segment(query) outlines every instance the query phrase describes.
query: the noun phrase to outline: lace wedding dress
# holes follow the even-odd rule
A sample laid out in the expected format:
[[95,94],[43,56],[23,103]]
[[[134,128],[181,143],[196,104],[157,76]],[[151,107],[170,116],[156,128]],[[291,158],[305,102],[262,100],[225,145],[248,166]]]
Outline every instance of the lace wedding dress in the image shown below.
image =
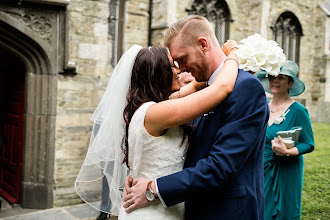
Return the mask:
[[[143,177],[153,180],[182,170],[184,163],[184,159],[188,145],[188,141],[182,142],[184,133],[183,130],[178,127],[171,128],[166,131],[164,135],[157,137],[151,136],[146,130],[144,126],[144,120],[147,109],[156,102],[149,102],[142,105],[134,114],[130,123],[128,136],[129,146],[129,158],[130,174],[132,178]],[[159,199],[157,199],[145,207],[135,210],[132,212],[127,214],[122,206],[119,215],[119,220],[144,220],[149,219],[156,220],[176,220],[183,219],[184,209],[184,205],[183,203],[170,207],[164,207]]]

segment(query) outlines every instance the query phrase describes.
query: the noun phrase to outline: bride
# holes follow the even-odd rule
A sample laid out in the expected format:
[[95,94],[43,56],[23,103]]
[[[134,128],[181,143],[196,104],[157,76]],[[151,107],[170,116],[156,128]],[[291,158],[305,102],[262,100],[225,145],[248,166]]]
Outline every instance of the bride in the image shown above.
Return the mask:
[[[84,201],[96,208],[94,203],[97,187],[104,177],[107,179],[110,193],[111,209],[100,211],[118,215],[120,219],[183,219],[183,203],[165,209],[159,200],[147,206],[130,213],[126,213],[121,201],[124,179],[129,171],[131,178],[144,177],[153,179],[179,171],[183,169],[184,160],[189,141],[189,127],[187,123],[215,107],[227,97],[233,89],[238,71],[238,65],[236,55],[234,54],[236,42],[230,41],[224,45],[226,50],[231,51],[220,73],[212,84],[201,91],[206,82],[199,83],[194,81],[180,89],[178,78],[179,68],[174,65],[172,57],[168,53],[167,49],[160,47],[151,47],[145,48],[135,45],[124,54],[116,67],[103,97],[92,117],[94,124],[90,145],[85,160],[75,183],[76,191]],[[169,99],[170,95],[177,91],[178,99]],[[199,92],[188,95],[194,90]]]

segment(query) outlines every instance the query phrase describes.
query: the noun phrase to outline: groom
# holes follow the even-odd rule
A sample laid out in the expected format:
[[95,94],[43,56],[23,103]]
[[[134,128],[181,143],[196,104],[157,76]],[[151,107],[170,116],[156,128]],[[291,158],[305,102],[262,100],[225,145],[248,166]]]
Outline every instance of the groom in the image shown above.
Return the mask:
[[[182,171],[154,180],[148,180],[144,178],[135,179],[131,188],[126,180],[127,195],[123,197],[123,205],[127,212],[149,204],[153,198],[152,193],[161,200],[164,206],[168,207],[185,201],[185,219],[209,219],[241,219],[264,220],[263,169],[263,152],[266,128],[268,120],[269,112],[264,90],[258,79],[253,75],[239,69],[237,80],[233,92],[223,103],[194,121],[193,128],[192,144],[189,148],[185,161],[185,167]],[[165,44],[169,49],[174,60],[178,62],[181,71],[191,72],[197,81],[207,81],[210,85],[222,67],[226,57],[217,40],[210,24],[204,17],[192,15],[179,20],[170,27],[165,36]],[[146,196],[146,189],[148,193],[148,200]]]

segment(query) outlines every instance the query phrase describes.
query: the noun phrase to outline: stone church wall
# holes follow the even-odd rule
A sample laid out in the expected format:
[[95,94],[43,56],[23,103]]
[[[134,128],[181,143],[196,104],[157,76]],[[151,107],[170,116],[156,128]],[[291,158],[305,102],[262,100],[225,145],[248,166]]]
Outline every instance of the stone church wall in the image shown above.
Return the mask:
[[90,118],[106,87],[110,74],[111,67],[109,63],[109,52],[111,48],[108,35],[109,0],[88,1],[82,0],[72,0],[68,6],[69,28],[69,62],[77,68],[77,75],[73,76],[59,76],[58,83],[58,104],[57,109],[56,132],[55,174],[55,195],[54,206],[62,206],[80,202],[81,201],[74,189],[73,185],[87,151],[92,125]]
[[[72,0],[68,6],[69,28],[69,62],[77,68],[77,75],[73,76],[59,76],[58,83],[58,104],[57,109],[56,134],[55,175],[54,173],[55,185],[55,193],[54,206],[62,206],[81,202],[80,198],[75,191],[73,185],[86,154],[88,147],[92,126],[90,118],[98,103],[102,97],[108,83],[113,68],[110,64],[112,46],[108,32],[109,0],[88,1],[84,0]],[[144,47],[148,46],[148,41],[149,1],[145,0],[140,0],[136,1],[127,1],[126,6],[124,44],[124,51],[134,44],[139,44]]]

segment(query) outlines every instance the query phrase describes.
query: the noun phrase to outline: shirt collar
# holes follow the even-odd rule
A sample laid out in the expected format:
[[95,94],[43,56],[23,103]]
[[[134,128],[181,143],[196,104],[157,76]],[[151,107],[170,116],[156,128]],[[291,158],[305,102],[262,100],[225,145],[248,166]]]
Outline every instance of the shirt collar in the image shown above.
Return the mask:
[[221,64],[210,77],[208,81],[207,80],[207,85],[211,85],[214,81],[216,77],[219,73],[223,67],[224,63],[223,61]]

